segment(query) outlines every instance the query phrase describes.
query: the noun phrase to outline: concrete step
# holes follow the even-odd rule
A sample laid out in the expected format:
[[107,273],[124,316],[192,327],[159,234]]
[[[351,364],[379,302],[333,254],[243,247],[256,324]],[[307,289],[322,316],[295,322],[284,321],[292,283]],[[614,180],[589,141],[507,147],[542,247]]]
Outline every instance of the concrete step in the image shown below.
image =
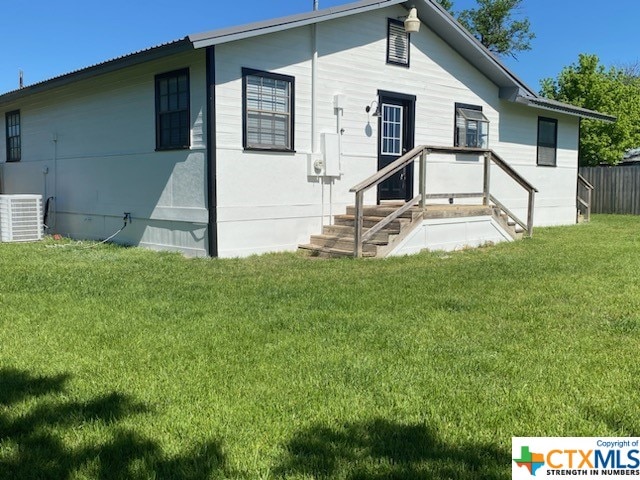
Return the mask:
[[[355,237],[355,228],[350,225],[333,225],[329,226],[323,226],[323,235],[332,235],[353,238]],[[379,244],[388,244],[390,240],[390,236],[393,232],[383,230],[376,233],[369,241],[370,243]],[[363,233],[367,233],[368,229],[363,229]]]
[[[332,248],[347,251],[351,251],[353,254],[354,244],[354,237],[346,237],[331,235],[311,235],[310,244],[322,247]],[[377,252],[377,246],[370,243],[365,243],[363,246],[363,252],[369,252],[375,255]]]

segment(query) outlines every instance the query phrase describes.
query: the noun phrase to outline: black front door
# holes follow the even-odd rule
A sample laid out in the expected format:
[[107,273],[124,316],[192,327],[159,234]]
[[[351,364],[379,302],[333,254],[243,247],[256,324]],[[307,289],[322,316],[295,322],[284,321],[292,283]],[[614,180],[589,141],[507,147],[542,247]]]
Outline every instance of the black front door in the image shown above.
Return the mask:
[[[414,147],[415,100],[415,96],[383,91],[378,91],[380,111],[378,134],[378,169],[380,170],[394,161]],[[378,201],[385,200],[410,200],[413,196],[413,164],[381,183],[378,188]]]

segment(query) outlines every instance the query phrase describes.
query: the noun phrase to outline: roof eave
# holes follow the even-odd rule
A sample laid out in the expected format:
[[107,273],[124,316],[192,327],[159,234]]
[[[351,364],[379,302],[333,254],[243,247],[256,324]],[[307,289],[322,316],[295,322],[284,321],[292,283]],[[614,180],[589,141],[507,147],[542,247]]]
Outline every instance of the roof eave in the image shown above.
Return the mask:
[[53,88],[64,86],[77,81],[116,71],[123,68],[166,57],[166,56],[183,52],[194,49],[191,43],[186,37],[169,43],[130,54],[59,76],[49,79],[0,95],[0,105],[9,103],[29,95],[49,90]]
[[616,123],[617,117],[591,110],[560,102],[540,97],[533,98],[528,96],[516,95],[515,98],[506,98],[506,100],[533,108],[561,113],[587,119],[595,120],[610,123]]
[[215,45],[281,31],[304,26],[365,12],[378,9],[384,6],[390,6],[402,3],[406,0],[365,0],[358,2],[336,7],[259,22],[236,27],[189,35],[189,39],[193,44],[195,48],[203,48]]
[[435,0],[426,0],[422,2],[409,1],[404,1],[407,8],[414,6],[418,9],[418,13],[421,20],[444,41],[500,88],[517,88],[532,96],[536,96],[535,92],[523,81],[506,67],[502,62],[458,22]]

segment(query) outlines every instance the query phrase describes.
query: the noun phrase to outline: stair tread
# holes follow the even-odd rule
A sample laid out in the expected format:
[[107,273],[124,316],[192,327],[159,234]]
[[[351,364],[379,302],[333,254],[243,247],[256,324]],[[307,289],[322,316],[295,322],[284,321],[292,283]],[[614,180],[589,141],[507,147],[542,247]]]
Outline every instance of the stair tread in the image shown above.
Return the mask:
[[[377,217],[384,218],[398,210],[398,206],[363,206],[363,212],[364,216],[372,216]],[[414,213],[418,212],[419,207],[411,207],[410,209],[402,213],[399,218],[411,219]],[[355,206],[347,206],[346,210],[347,214],[355,214]],[[419,211],[421,212],[421,208]]]
[[[349,248],[353,249],[353,246],[355,242],[354,237],[331,235],[318,234],[310,236],[310,243],[313,244],[322,245],[325,243],[340,244],[343,246],[330,245],[327,247],[334,248]],[[377,244],[373,242],[368,241],[363,244],[363,250],[372,251],[375,253]]]
[[[355,228],[353,225],[330,225],[324,226],[322,234],[327,235],[336,235],[339,231],[341,235],[342,234],[351,234],[352,238],[354,236]],[[389,228],[385,227],[375,234],[373,236],[381,237],[388,236],[399,232],[399,229]],[[369,232],[370,228],[363,227],[363,233]]]
[[[355,239],[353,235],[342,235],[328,234],[323,233],[311,235],[312,244],[314,239],[323,240],[332,240],[339,241],[355,243]],[[386,245],[389,243],[388,241],[371,239],[364,242],[365,245]]]
[[[343,256],[354,256],[353,250],[346,250],[338,248],[332,247],[321,246],[312,244],[299,244],[299,249],[338,255]],[[363,257],[375,257],[376,254],[373,252],[363,251]]]
[[[342,215],[335,215],[334,218],[335,219],[343,221],[349,221],[354,222],[355,216],[350,214],[344,214]],[[363,221],[373,222],[377,223],[383,220],[386,217],[380,217],[374,216],[367,215],[363,216]],[[404,217],[400,217],[391,221],[389,225],[393,224],[393,222],[397,222],[397,224],[401,225],[405,225],[411,223],[411,219]]]

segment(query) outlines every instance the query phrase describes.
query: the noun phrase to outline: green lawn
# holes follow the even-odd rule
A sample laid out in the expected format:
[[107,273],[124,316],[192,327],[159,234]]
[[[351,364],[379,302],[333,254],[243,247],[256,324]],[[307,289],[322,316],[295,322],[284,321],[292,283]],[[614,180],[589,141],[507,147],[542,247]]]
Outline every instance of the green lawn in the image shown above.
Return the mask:
[[565,228],[537,229],[534,239],[450,254],[434,253],[379,261],[315,260],[296,255],[269,255],[242,260],[189,260],[177,255],[106,246],[92,248],[62,247],[52,240],[26,245],[0,243],[0,478],[39,478],[163,478],[510,479],[512,436],[640,436],[640,278],[640,217],[596,216],[592,223]]

